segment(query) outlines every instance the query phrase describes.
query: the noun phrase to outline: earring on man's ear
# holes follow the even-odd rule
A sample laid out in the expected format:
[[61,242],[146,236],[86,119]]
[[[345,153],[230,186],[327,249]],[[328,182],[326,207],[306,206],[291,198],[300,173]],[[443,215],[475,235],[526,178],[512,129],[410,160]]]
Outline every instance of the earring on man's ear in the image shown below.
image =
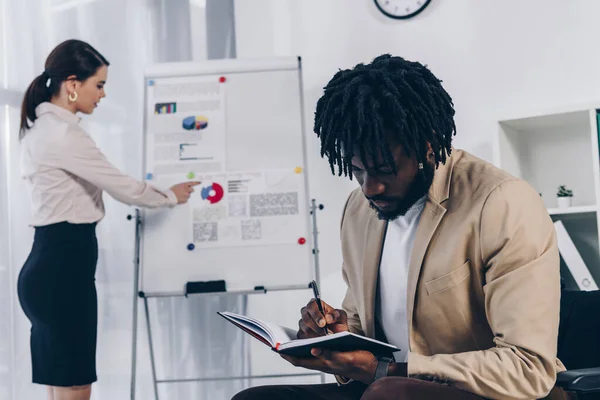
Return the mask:
[[424,167],[423,163],[419,163],[418,166],[418,167],[421,171]]
[[69,101],[74,102],[77,100],[78,96],[77,92],[75,90],[72,94],[71,92],[68,97]]

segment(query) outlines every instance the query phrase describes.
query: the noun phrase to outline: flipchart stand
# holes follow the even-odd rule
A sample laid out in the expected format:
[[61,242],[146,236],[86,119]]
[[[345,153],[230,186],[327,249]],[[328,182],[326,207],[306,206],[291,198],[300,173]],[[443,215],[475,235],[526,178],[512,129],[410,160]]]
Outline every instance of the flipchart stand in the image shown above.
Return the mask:
[[[159,379],[156,374],[156,367],[154,353],[154,347],[148,302],[148,298],[180,297],[192,295],[208,296],[213,295],[238,295],[263,294],[274,291],[306,290],[310,289],[309,282],[305,285],[270,287],[256,287],[252,290],[230,291],[223,291],[187,294],[177,293],[146,293],[139,290],[140,272],[140,249],[142,220],[140,210],[136,208],[134,216],[128,215],[127,220],[134,220],[135,224],[134,286],[133,295],[133,316],[132,339],[131,376],[130,396],[131,400],[135,400],[136,394],[137,353],[138,309],[138,298],[143,299],[144,310],[148,339],[154,394],[155,400],[159,400],[158,384],[185,382],[191,382],[261,378],[276,378],[310,376],[321,376],[321,383],[325,383],[325,374],[317,372],[293,374],[254,375],[188,379]],[[317,212],[325,207],[321,204],[317,205],[316,200],[312,198],[310,210],[312,225],[312,237],[314,246],[312,250],[314,261],[314,274],[317,284],[321,285],[320,275],[317,218]]]

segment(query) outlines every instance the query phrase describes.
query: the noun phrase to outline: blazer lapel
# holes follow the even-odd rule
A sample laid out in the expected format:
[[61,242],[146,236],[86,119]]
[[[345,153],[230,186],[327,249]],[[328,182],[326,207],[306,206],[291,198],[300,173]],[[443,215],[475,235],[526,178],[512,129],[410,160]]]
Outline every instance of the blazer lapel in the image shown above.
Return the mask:
[[387,222],[379,220],[373,211],[367,223],[367,235],[363,255],[363,272],[364,276],[363,285],[365,303],[364,307],[365,313],[365,335],[368,337],[374,337],[375,333],[374,317],[375,307],[375,301],[377,286],[379,268],[384,240],[387,227]]
[[409,266],[407,281],[407,312],[409,332],[409,338],[412,331],[413,316],[415,297],[418,282],[422,264],[424,257],[433,235],[447,210],[436,202],[428,199],[421,216],[414,241]]
[[409,266],[407,281],[407,313],[409,332],[409,339],[413,328],[413,319],[415,300],[420,273],[424,258],[433,236],[446,212],[444,204],[449,197],[452,172],[454,164],[460,156],[461,152],[457,151],[453,151],[451,156],[447,157],[446,164],[440,164],[435,173],[434,180],[428,194],[428,198],[422,213],[413,244]]

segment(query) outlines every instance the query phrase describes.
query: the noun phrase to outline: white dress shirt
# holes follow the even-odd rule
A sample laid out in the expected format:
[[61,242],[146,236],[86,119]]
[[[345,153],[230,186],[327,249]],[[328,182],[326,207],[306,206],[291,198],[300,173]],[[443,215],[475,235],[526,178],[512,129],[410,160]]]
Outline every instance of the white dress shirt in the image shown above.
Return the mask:
[[402,351],[394,353],[394,357],[397,362],[405,362],[409,351],[409,343],[407,321],[407,274],[415,236],[422,212],[427,198],[423,197],[409,209],[407,213],[388,224],[379,271],[376,310],[377,319],[389,343],[399,347]]
[[98,222],[104,217],[103,191],[124,204],[153,208],[177,205],[177,198],[171,190],[161,191],[144,182],[139,181],[123,173],[110,163],[96,145],[92,138],[78,125],[81,119],[68,110],[45,101],[36,108],[37,118],[31,129],[27,131],[21,142],[21,163],[22,177],[27,180],[31,192],[32,208],[32,226],[42,226],[65,221],[76,224]]

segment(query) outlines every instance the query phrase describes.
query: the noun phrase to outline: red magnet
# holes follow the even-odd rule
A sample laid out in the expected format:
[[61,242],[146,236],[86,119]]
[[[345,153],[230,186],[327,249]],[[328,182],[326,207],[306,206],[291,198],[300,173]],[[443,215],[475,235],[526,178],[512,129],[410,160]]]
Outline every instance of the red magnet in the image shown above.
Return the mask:
[[221,83],[225,83],[226,82],[226,78],[223,76],[219,78],[219,82]]
[[306,239],[304,238],[300,238],[299,237],[298,242],[300,245],[304,245],[306,243]]

